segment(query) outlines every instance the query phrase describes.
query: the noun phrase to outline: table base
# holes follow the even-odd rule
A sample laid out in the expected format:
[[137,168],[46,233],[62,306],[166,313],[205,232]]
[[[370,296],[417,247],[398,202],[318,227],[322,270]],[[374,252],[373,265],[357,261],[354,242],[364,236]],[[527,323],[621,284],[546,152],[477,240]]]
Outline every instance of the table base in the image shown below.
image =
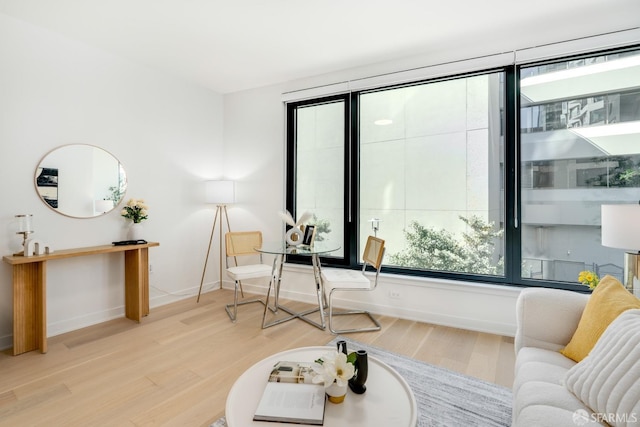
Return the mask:
[[[272,277],[266,297],[262,323],[262,328],[265,329],[295,319],[299,319],[322,330],[326,329],[325,313],[326,299],[320,269],[320,260],[316,253],[311,256],[318,303],[318,307],[301,312],[297,312],[280,304],[279,299],[280,288],[284,259],[284,255],[277,255],[274,260],[272,271]],[[280,309],[291,316],[271,321],[273,322],[266,322],[268,310],[277,313]],[[320,323],[312,320],[307,317],[309,314],[320,312]],[[272,286],[274,289],[274,304],[270,306],[269,302]]]

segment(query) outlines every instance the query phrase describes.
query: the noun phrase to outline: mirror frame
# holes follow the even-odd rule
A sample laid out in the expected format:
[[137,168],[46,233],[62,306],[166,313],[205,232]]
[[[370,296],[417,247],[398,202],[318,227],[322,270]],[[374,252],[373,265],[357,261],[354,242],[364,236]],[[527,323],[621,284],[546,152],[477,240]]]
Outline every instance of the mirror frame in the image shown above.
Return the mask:
[[[55,147],[42,156],[35,169],[34,176],[34,184],[36,193],[40,199],[48,208],[61,215],[72,218],[83,219],[97,218],[116,210],[124,198],[126,194],[128,184],[127,175],[123,165],[118,158],[108,151],[98,146],[80,143],[75,143]],[[118,164],[118,187],[110,186],[104,195],[96,196],[93,202],[93,215],[81,216],[71,213],[61,211],[57,206],[58,188],[58,169],[45,166],[43,164],[49,156],[59,150],[74,147],[85,147],[99,150],[112,158]],[[102,213],[97,213],[95,209],[95,201],[101,200],[96,197],[101,197],[105,200],[112,200],[113,202],[111,209]],[[49,193],[56,198],[54,204],[44,196]],[[107,198],[109,191],[111,197]]]

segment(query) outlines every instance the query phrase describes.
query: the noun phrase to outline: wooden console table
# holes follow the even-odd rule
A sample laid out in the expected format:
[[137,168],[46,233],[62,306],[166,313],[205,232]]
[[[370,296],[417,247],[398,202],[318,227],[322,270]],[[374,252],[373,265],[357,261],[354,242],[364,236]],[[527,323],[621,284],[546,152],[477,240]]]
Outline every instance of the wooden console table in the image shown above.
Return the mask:
[[38,349],[43,353],[47,352],[46,289],[46,267],[47,261],[80,256],[103,254],[117,252],[124,252],[125,262],[125,314],[127,318],[138,322],[149,313],[149,282],[148,247],[159,246],[158,242],[150,242],[145,244],[116,246],[109,245],[62,250],[56,251],[50,254],[31,256],[4,256],[3,260],[7,263],[13,265],[13,356]]

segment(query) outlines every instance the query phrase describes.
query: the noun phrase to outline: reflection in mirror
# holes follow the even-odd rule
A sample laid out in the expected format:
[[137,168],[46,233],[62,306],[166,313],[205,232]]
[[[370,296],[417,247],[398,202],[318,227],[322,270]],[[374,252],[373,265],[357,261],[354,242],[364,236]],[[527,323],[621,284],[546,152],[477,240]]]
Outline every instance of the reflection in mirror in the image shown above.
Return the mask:
[[124,196],[127,184],[126,174],[120,162],[108,152],[98,147],[84,144],[76,144],[59,147],[51,151],[42,159],[35,172],[35,181],[36,189],[43,202],[57,212],[71,217],[84,218],[99,216],[112,210],[118,205]]

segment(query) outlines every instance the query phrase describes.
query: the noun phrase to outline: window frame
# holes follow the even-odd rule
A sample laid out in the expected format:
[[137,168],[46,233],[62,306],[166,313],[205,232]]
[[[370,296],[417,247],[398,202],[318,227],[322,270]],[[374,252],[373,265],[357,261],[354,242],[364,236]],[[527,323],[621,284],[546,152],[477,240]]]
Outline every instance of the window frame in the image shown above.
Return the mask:
[[[295,209],[296,203],[296,182],[297,170],[296,159],[297,151],[296,116],[297,108],[343,101],[345,106],[344,117],[344,127],[343,131],[345,144],[344,151],[344,171],[343,182],[348,184],[349,180],[351,151],[350,143],[351,135],[351,110],[350,106],[351,96],[347,93],[286,103],[286,157],[285,161],[286,169],[286,208],[296,219],[298,214]],[[349,209],[352,193],[349,189],[349,185],[345,185],[345,189],[343,201],[343,211],[344,237],[340,244],[344,253],[343,257],[329,256],[320,256],[321,262],[325,265],[330,265],[336,267],[347,267],[352,265],[352,244],[351,239]],[[299,264],[311,264],[309,257],[297,255],[289,255],[286,261]]]
[[[551,280],[533,279],[522,277],[521,266],[522,262],[521,209],[522,197],[520,185],[522,181],[521,160],[521,96],[520,85],[521,69],[526,68],[578,60],[595,56],[637,50],[640,46],[635,45],[603,50],[586,51],[573,55],[567,55],[456,74],[456,73],[400,84],[394,84],[356,91],[286,103],[286,208],[292,212],[295,207],[295,108],[302,106],[339,99],[345,100],[345,177],[344,258],[322,257],[323,265],[355,269],[361,269],[358,243],[359,217],[359,122],[359,94],[410,86],[434,83],[496,72],[504,72],[504,177],[504,276],[492,276],[467,273],[409,269],[396,266],[384,265],[383,269],[385,273],[398,275],[452,280],[465,282],[530,287],[549,287],[584,292],[590,291],[580,284]],[[287,262],[309,264],[309,260],[303,257],[290,257]]]

